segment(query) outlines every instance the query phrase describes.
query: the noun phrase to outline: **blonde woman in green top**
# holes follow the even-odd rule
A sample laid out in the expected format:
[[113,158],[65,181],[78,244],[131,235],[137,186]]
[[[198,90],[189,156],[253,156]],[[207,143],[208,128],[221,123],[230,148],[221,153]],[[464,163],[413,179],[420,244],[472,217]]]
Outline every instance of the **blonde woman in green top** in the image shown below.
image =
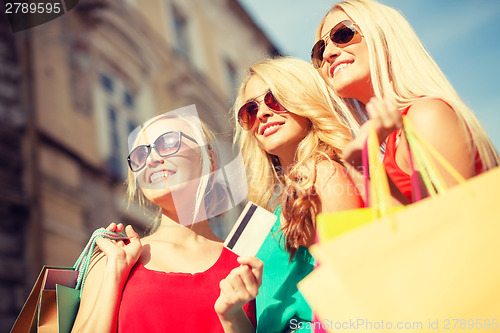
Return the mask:
[[237,121],[235,141],[239,143],[247,171],[249,187],[249,199],[270,210],[275,209],[279,219],[257,256],[264,262],[263,282],[257,297],[257,332],[285,332],[311,326],[312,313],[297,289],[296,284],[313,269],[313,261],[307,249],[315,240],[315,222],[317,214],[361,207],[362,201],[346,171],[340,156],[345,145],[352,140],[352,129],[357,123],[341,100],[333,96],[319,75],[311,65],[301,60],[289,58],[280,58],[263,61],[249,68],[249,74],[241,84],[234,108]]

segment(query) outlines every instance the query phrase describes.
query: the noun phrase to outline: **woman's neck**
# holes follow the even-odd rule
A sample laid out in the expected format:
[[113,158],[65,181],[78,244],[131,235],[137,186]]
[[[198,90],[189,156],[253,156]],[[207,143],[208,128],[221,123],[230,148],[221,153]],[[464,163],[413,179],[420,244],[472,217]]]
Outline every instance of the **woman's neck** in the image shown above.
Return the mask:
[[220,239],[214,235],[207,220],[202,221],[195,223],[184,225],[177,219],[172,218],[169,214],[162,214],[160,225],[154,233],[155,238],[159,238],[164,241],[175,244],[188,244],[193,242],[206,241],[213,241],[220,242]]
[[366,106],[372,97],[375,97],[375,93],[372,86],[370,84],[370,89],[366,90],[364,90],[358,94],[359,95],[354,98]]

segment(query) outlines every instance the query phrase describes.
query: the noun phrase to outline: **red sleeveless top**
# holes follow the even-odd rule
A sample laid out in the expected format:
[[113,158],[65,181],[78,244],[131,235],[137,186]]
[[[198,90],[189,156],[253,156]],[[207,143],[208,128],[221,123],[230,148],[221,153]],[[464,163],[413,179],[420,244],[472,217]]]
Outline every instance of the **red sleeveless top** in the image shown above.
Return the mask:
[[[147,269],[139,262],[133,267],[124,288],[119,308],[118,319],[118,333],[157,332],[223,332],[222,326],[214,309],[214,304],[220,293],[219,282],[229,274],[232,269],[241,265],[236,261],[237,255],[224,248],[215,264],[205,271],[197,273],[169,273]],[[243,309],[254,326],[256,326],[255,301],[253,300],[245,305]]]
[[[412,189],[411,176],[399,168],[396,162],[396,155],[397,145],[396,143],[398,138],[399,130],[396,130],[389,135],[386,142],[385,155],[384,154],[383,164],[388,175],[401,192],[402,194],[406,196],[411,203],[415,202],[412,197]],[[475,167],[475,175],[480,174],[482,170],[482,164],[478,154],[476,154]],[[403,116],[407,114],[409,109],[411,105],[402,111]]]

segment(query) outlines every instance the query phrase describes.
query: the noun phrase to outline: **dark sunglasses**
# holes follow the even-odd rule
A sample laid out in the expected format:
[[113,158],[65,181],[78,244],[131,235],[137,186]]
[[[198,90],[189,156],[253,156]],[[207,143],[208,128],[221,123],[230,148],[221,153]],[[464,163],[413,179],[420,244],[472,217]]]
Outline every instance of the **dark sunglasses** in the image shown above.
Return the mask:
[[[257,100],[252,100],[243,105],[239,110],[238,115],[238,121],[241,127],[245,130],[250,130],[254,125],[259,108],[261,102],[255,101]],[[266,91],[265,95],[263,100],[267,107],[272,110],[276,112],[287,112],[287,110],[278,102],[274,96],[271,91]]]
[[354,23],[348,20],[344,20],[336,25],[315,44],[312,49],[311,54],[311,61],[314,68],[318,69],[322,66],[323,60],[323,56],[326,46],[325,37],[329,34],[330,39],[335,45],[340,46],[346,46],[353,41],[354,38],[359,32]]
[[177,153],[180,149],[182,137],[184,137],[197,144],[196,140],[180,131],[171,131],[163,134],[158,137],[155,142],[149,145],[141,145],[136,147],[129,155],[127,159],[131,171],[137,172],[144,168],[148,157],[151,152],[152,148],[154,148],[157,154],[162,157],[166,157]]

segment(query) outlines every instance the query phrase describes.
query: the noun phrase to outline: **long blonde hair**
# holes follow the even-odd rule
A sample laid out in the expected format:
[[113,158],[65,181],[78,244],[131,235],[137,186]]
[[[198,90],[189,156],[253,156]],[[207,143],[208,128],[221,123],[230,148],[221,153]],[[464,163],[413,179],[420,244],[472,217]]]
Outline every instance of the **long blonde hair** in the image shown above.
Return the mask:
[[[411,26],[399,12],[392,8],[370,0],[345,0],[335,5],[326,15],[321,22],[316,35],[316,40],[320,39],[324,23],[329,14],[335,11],[342,10],[359,27],[366,41],[369,54],[369,64],[371,72],[371,80],[375,96],[379,98],[386,97],[392,97],[401,109],[407,108],[417,99],[423,96],[433,97],[442,99],[453,108],[463,129],[468,132],[471,139],[469,143],[473,154],[477,152],[482,163],[483,171],[490,169],[500,164],[500,159],[495,149],[478,120],[473,113],[462,100],[430,55],[425,49]],[[354,114],[360,111],[354,107],[358,104],[353,99],[345,99]]]
[[[283,229],[286,240],[285,249],[293,255],[307,232],[314,232],[314,223],[316,215],[320,209],[320,202],[314,186],[316,179],[316,165],[321,161],[327,159],[341,163],[341,153],[348,142],[352,140],[352,131],[357,129],[357,123],[343,102],[331,92],[324,81],[312,66],[304,61],[291,58],[277,58],[263,61],[250,67],[246,78],[241,85],[233,109],[236,127],[235,142],[239,143],[247,173],[249,188],[249,199],[271,211],[277,203],[272,199],[279,198],[284,206],[283,212],[287,223]],[[295,154],[296,163],[290,171],[286,181],[277,157],[269,154],[260,148],[256,139],[252,132],[242,130],[237,121],[238,111],[245,102],[245,90],[250,79],[255,76],[262,78],[276,98],[288,111],[308,119],[310,128],[306,136],[300,143]]]

